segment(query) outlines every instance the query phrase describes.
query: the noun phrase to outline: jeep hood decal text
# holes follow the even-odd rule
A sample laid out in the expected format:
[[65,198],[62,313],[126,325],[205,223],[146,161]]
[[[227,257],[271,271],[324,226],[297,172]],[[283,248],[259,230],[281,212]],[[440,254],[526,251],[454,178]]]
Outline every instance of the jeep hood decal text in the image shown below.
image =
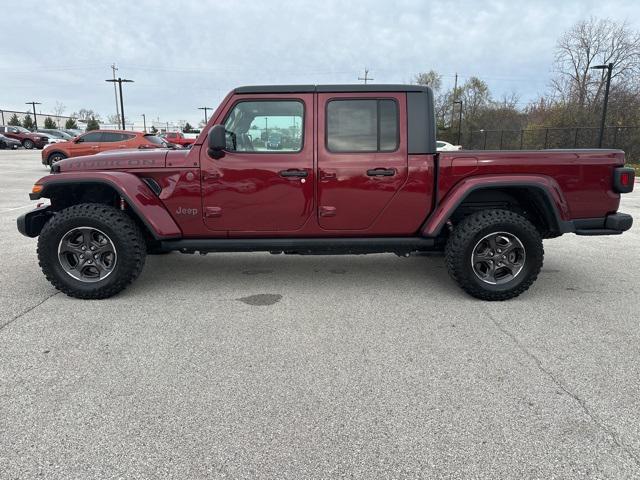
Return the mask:
[[82,171],[89,170],[120,170],[150,168],[161,168],[165,167],[166,163],[167,150],[161,149],[140,150],[134,149],[126,149],[128,150],[111,151],[89,156],[84,156],[66,159],[57,163],[60,172]]

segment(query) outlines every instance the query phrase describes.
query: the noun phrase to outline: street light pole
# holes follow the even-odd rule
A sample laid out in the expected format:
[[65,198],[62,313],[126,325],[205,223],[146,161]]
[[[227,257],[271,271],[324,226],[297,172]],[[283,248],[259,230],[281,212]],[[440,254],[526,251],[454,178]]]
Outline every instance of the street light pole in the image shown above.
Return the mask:
[[143,120],[143,128],[145,133],[147,133],[146,122],[146,117],[144,113],[142,114]]
[[461,105],[460,106],[459,108],[459,112],[458,131],[457,144],[460,145],[461,141],[461,124],[462,118],[463,102],[462,100],[458,100],[453,102],[454,105],[457,104]]
[[120,100],[120,111],[122,123],[122,130],[126,129],[125,123],[125,119],[123,101],[122,87],[122,83],[133,83],[133,80],[125,79],[119,77],[116,79],[108,79],[104,81],[109,82],[113,82],[118,83]]
[[33,101],[29,102],[26,102],[27,105],[32,105],[33,109],[34,116],[34,120],[35,130],[39,129],[38,128],[37,123],[37,117],[35,105],[39,105],[42,103],[38,102]]
[[605,92],[603,109],[600,128],[598,143],[598,148],[602,148],[604,135],[609,94],[612,71],[614,65],[612,62],[607,64],[599,65],[591,67],[590,69],[607,70],[607,76]]

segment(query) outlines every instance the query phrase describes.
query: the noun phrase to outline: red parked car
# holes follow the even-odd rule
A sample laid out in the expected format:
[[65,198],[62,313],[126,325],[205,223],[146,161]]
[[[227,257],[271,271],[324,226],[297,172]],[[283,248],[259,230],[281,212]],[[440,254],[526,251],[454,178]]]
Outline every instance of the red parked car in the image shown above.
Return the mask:
[[176,145],[187,146],[192,145],[196,139],[186,138],[182,132],[167,132],[160,135],[161,137],[166,139],[167,141]]
[[118,149],[131,149],[160,148],[167,147],[167,143],[160,138],[152,134],[137,132],[118,130],[93,130],[85,133],[69,141],[51,144],[42,151],[42,163],[45,165],[51,165],[64,159],[69,158],[94,154],[106,151]]
[[41,149],[48,145],[49,137],[32,132],[20,126],[0,126],[0,134],[19,141],[25,149],[31,149],[36,148]]
[[[580,235],[618,235],[632,227],[632,216],[618,212],[621,195],[634,189],[634,169],[624,168],[624,152],[610,149],[526,151],[437,151],[433,95],[428,87],[409,85],[250,86],[237,88],[224,99],[190,150],[123,151],[64,160],[53,165],[51,174],[36,181],[30,199],[49,198],[51,203],[19,217],[18,230],[28,237],[38,237],[38,259],[45,276],[59,290],[78,298],[106,298],[119,292],[140,275],[147,253],[174,251],[188,253],[264,251],[291,254],[351,254],[391,252],[404,257],[414,252],[443,251],[450,276],[470,295],[487,300],[506,300],[525,292],[536,279],[543,265],[543,240],[569,233]],[[277,134],[280,138],[277,151],[266,145]]]

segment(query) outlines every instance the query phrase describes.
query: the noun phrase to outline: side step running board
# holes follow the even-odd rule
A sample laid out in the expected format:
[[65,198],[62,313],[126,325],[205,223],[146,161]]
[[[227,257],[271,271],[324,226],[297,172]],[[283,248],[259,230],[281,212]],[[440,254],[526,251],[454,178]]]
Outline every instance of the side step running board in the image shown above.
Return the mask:
[[435,240],[431,238],[415,237],[355,237],[351,238],[286,238],[200,239],[183,239],[162,241],[160,245],[161,249],[167,251],[180,251],[184,253],[233,252],[251,252],[266,251],[274,253],[313,254],[352,254],[383,253],[387,252],[404,254],[416,251],[434,250]]

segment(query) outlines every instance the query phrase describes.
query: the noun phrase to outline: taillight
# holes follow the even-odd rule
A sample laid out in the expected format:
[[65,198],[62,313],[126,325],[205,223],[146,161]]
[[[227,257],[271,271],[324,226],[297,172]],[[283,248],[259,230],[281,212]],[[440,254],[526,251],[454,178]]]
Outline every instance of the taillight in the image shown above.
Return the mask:
[[614,179],[613,184],[614,190],[618,193],[628,193],[632,191],[634,187],[635,170],[631,168],[627,167],[621,167],[614,170]]

